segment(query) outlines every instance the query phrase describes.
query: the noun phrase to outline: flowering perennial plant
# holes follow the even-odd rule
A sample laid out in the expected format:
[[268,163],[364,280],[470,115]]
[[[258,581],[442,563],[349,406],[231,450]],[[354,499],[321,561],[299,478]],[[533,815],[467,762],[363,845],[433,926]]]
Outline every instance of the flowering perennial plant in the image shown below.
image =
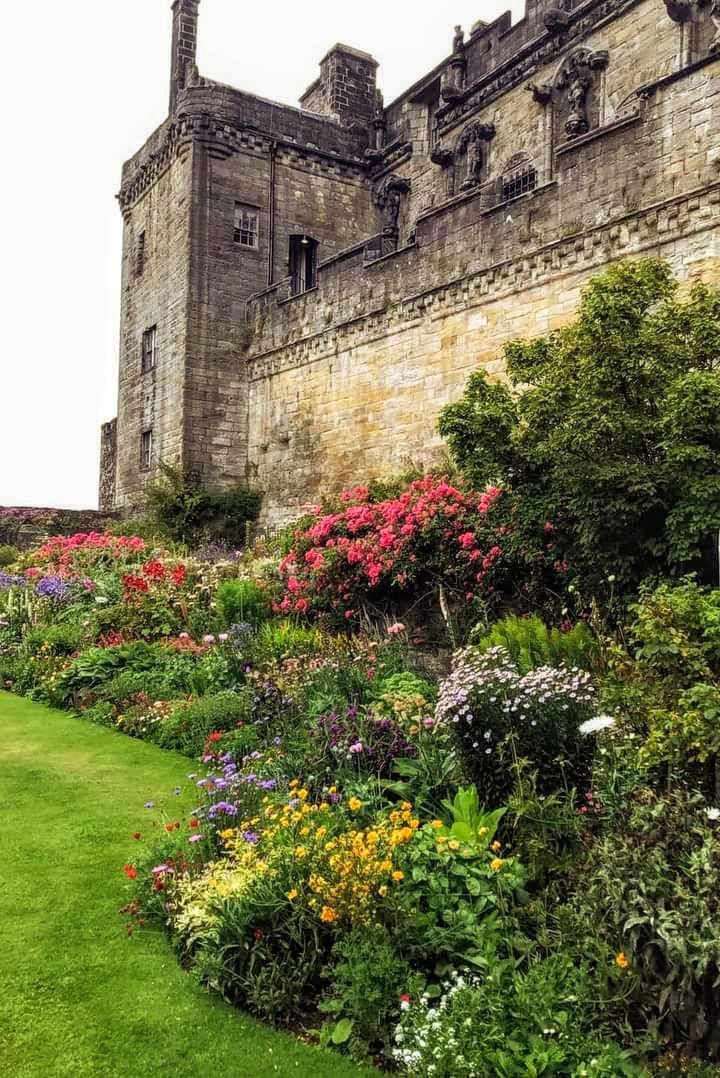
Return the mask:
[[136,562],[146,549],[146,542],[137,536],[117,536],[106,533],[78,533],[70,537],[58,536],[53,537],[31,554],[29,559],[31,565],[54,573],[63,577],[75,576],[99,565],[111,566],[118,564]]
[[523,760],[538,770],[538,790],[542,793],[565,787],[586,788],[593,751],[593,738],[581,733],[580,726],[595,716],[595,695],[589,674],[576,668],[540,667],[522,676],[504,648],[493,648],[483,653],[470,646],[456,654],[452,672],[441,686],[436,712],[436,721],[453,729],[466,772],[477,784],[482,797],[489,803],[498,804],[507,798]]
[[491,586],[502,558],[501,529],[493,517],[493,508],[502,492],[493,486],[481,494],[461,492],[444,478],[429,475],[412,483],[400,496],[378,502],[370,502],[367,488],[359,487],[343,492],[335,512],[321,507],[295,532],[295,545],[279,566],[283,593],[275,607],[282,613],[316,614],[330,612],[350,622],[357,617],[368,594],[385,592],[414,594],[420,589],[441,586],[454,589],[469,599]]

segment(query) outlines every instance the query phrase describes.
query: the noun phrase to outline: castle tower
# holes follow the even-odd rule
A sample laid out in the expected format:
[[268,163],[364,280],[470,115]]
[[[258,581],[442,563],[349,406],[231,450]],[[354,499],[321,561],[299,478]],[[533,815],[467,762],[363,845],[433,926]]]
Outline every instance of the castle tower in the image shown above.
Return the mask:
[[[118,412],[116,426],[102,434],[101,505],[129,510],[142,504],[146,484],[158,476],[161,462],[181,469],[209,488],[222,489],[252,481],[258,464],[248,456],[247,300],[264,292],[299,301],[316,288],[319,263],[380,229],[365,157],[376,100],[374,59],[360,51],[337,45],[325,59],[311,99],[302,110],[276,104],[199,76],[196,66],[199,0],[175,0],[172,6],[172,43],[168,118],[123,169],[119,200],[124,222]],[[298,399],[282,402],[285,415],[298,411]]]

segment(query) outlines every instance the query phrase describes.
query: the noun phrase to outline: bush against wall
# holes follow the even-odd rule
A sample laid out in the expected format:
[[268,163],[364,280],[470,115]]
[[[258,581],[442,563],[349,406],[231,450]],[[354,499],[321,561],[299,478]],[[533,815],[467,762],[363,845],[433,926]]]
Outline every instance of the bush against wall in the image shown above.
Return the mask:
[[150,514],[163,534],[172,540],[195,546],[206,540],[221,539],[240,546],[246,542],[248,525],[257,519],[260,507],[260,495],[243,487],[218,492],[205,490],[196,480],[179,470],[163,464],[161,468],[162,478],[147,487],[147,501]]
[[499,482],[516,494],[518,526],[535,531],[545,521],[553,525],[559,560],[567,563],[570,577],[594,593],[607,589],[608,578],[629,589],[650,572],[675,572],[698,561],[710,535],[720,524],[720,292],[697,284],[686,299],[679,298],[669,266],[660,260],[649,259],[615,266],[586,286],[576,322],[541,339],[509,343],[504,354],[510,385],[492,384],[481,370],[470,377],[463,400],[444,409],[439,427],[467,481],[476,486]]

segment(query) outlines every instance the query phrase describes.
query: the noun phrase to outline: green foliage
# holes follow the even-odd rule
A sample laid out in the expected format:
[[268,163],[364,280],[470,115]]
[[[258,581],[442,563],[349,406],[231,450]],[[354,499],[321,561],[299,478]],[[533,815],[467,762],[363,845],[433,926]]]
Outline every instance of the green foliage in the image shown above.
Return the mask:
[[526,617],[507,616],[493,625],[490,631],[476,639],[477,631],[472,638],[479,650],[486,651],[492,648],[500,647],[507,651],[520,672],[524,674],[539,666],[566,666],[592,670],[597,657],[597,646],[589,629],[584,622],[578,622],[566,631],[555,628],[549,629],[538,616]]
[[58,680],[56,692],[58,701],[68,703],[75,697],[88,693],[93,693],[122,671],[128,670],[137,673],[143,673],[156,667],[161,650],[157,646],[140,641],[111,648],[91,648],[81,653],[63,673]]
[[72,656],[81,646],[85,636],[85,632],[82,626],[69,622],[59,622],[54,624],[37,627],[26,634],[24,641],[24,645],[29,654],[36,654],[43,650],[51,652],[55,655]]
[[[193,757],[199,756],[202,752],[209,734],[218,731],[227,731],[247,723],[251,716],[252,691],[247,688],[237,693],[224,692],[198,698],[181,707],[159,725],[154,734],[154,741],[163,748],[171,749]],[[257,745],[257,735],[251,728],[242,731],[243,745],[251,750]]]
[[394,1056],[410,1074],[422,1078],[465,1078],[469,1075],[492,1075],[501,1078],[547,1078],[551,1075],[567,1075],[573,1078],[639,1076],[647,1072],[634,1061],[631,1054],[603,1037],[601,998],[607,987],[585,964],[580,965],[568,954],[559,954],[522,968],[514,960],[488,957],[489,974],[482,979],[454,974],[444,983],[439,999],[426,993],[404,1012]]
[[333,1017],[326,1027],[330,1040],[335,1043],[347,1043],[351,1056],[362,1061],[390,1041],[392,1028],[398,1017],[400,996],[409,989],[411,982],[410,966],[398,953],[389,932],[380,928],[352,931],[338,940],[333,950],[334,963],[325,973],[331,981],[330,995],[320,1005],[320,1011]]
[[15,563],[19,557],[19,551],[16,547],[6,544],[0,545],[0,569],[5,568]]
[[247,541],[247,525],[257,519],[260,506],[260,495],[242,487],[216,493],[205,490],[181,471],[166,464],[161,464],[162,478],[146,487],[148,507],[151,519],[163,534],[174,540],[196,546],[206,539],[221,539],[241,545]]
[[320,630],[287,621],[277,623],[263,623],[252,640],[252,654],[255,659],[268,661],[295,658],[321,654],[327,640]]
[[720,292],[696,284],[686,300],[678,299],[670,268],[660,260],[647,259],[615,265],[585,287],[576,322],[542,339],[511,342],[504,350],[510,386],[490,384],[481,371],[471,377],[463,400],[444,409],[439,427],[464,475],[477,488],[489,481],[500,481],[514,492],[516,505],[514,524],[516,541],[552,524],[557,552],[582,590],[607,594],[609,577],[623,589],[633,588],[647,573],[687,566],[701,556],[708,535],[720,527],[720,374]]
[[641,982],[639,998],[642,1020],[674,1042],[684,1041],[713,1059],[720,1059],[720,1001],[716,990],[720,973],[720,893],[716,884],[720,867],[720,835],[707,816],[703,798],[678,790],[663,796],[647,791],[635,796],[615,830],[598,835],[578,876],[578,887],[574,904],[578,933],[585,932],[589,922],[614,950],[625,953]]
[[256,628],[272,615],[268,592],[252,579],[235,579],[226,581],[218,587],[216,602],[225,627],[240,623],[248,623]]

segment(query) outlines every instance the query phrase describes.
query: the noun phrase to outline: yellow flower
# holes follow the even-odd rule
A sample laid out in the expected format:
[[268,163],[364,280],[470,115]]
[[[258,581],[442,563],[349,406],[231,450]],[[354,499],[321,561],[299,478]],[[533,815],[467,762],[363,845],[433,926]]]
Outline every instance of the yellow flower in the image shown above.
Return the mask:
[[295,849],[295,856],[300,859],[304,859],[307,855],[307,850],[305,846],[297,846]]
[[456,840],[453,839],[448,842],[448,847],[452,850],[458,850],[461,844]]
[[630,962],[625,952],[620,952],[616,957],[615,961],[619,968],[624,970],[628,968],[630,964]]
[[393,872],[392,877],[395,882],[401,882],[404,878],[404,874],[401,870],[397,870]]
[[403,812],[407,812],[411,810],[413,806],[412,805],[411,803],[407,802],[403,802],[401,805],[401,809]]
[[478,830],[478,836],[481,838],[485,837],[488,833],[488,828],[486,827],[480,827]]
[[442,828],[444,826],[441,820],[432,820],[431,827],[437,830],[438,830]]
[[495,858],[490,862],[490,867],[493,872],[498,872],[502,868],[505,863],[503,859]]
[[356,797],[352,797],[348,802],[348,805],[351,811],[355,812],[362,808],[363,802]]
[[293,888],[292,890],[288,892],[286,896],[290,902],[297,898],[299,893],[297,889]]
[[337,919],[337,915],[336,911],[332,908],[327,906],[323,906],[320,917],[323,922],[328,923],[332,923]]
[[379,887],[378,892],[381,897],[385,897],[388,893],[388,889],[386,885],[383,885]]
[[376,844],[379,840],[379,834],[375,831],[370,831],[367,835],[367,842],[371,844]]
[[289,788],[292,789],[299,785],[299,780],[295,779],[293,779],[289,784]]
[[234,829],[228,829],[218,833],[219,837],[225,841],[229,840],[235,837],[235,833]]
[[309,794],[309,790],[302,788],[297,793],[298,798],[304,801],[308,798]]
[[447,842],[447,837],[442,835],[438,835],[436,841],[437,845],[441,846]]

